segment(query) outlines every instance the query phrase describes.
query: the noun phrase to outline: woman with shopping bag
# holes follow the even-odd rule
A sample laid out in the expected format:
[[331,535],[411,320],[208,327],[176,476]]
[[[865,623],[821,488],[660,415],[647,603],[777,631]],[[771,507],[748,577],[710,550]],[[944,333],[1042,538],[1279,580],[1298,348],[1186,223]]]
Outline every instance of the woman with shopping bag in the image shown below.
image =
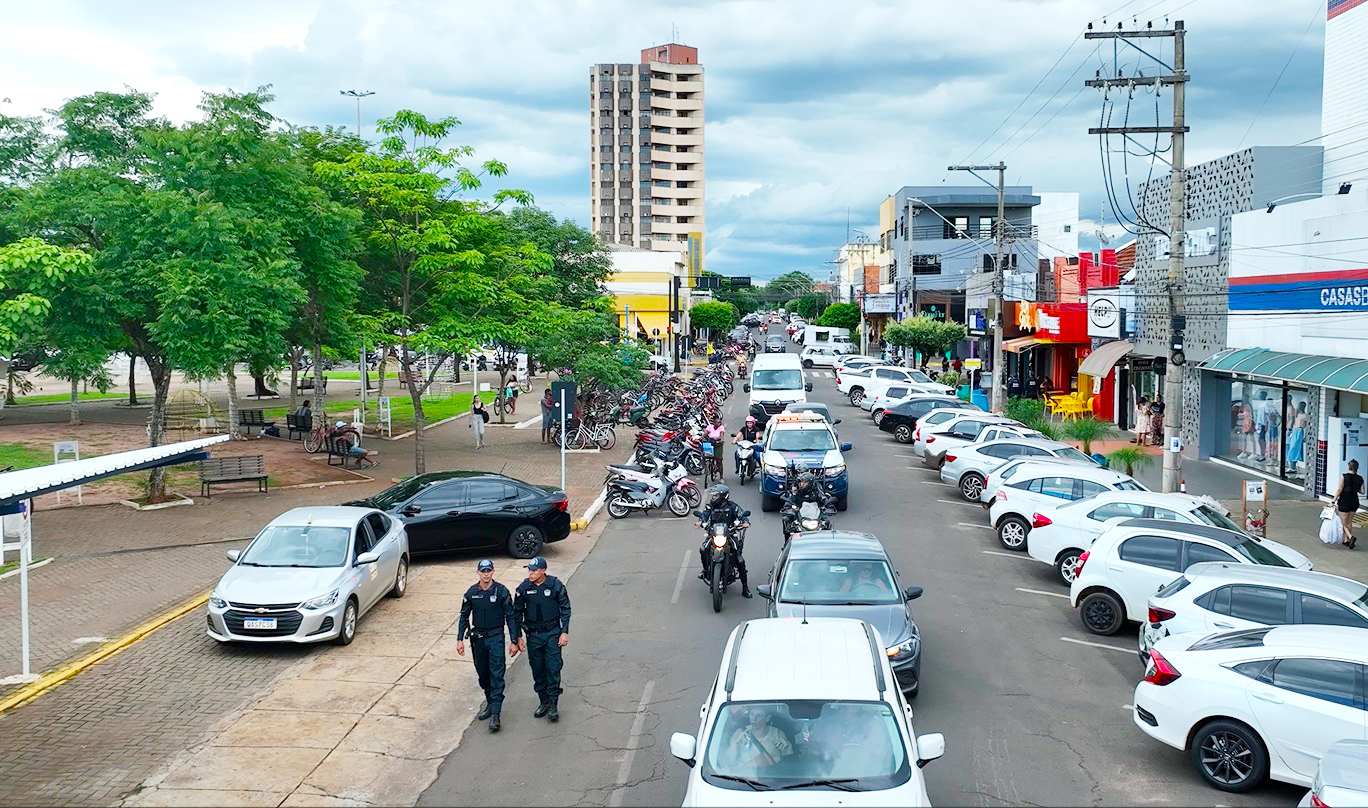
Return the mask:
[[1363,491],[1364,479],[1358,473],[1358,461],[1351,459],[1348,464],[1348,470],[1343,476],[1338,490],[1333,500],[1342,530],[1344,547],[1353,550],[1357,541],[1352,532],[1352,518],[1360,507],[1359,494]]

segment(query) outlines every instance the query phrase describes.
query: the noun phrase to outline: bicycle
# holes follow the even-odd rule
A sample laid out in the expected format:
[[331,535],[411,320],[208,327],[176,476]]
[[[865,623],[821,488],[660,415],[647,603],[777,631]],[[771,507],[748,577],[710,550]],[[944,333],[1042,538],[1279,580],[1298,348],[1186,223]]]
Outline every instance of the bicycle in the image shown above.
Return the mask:
[[709,488],[713,481],[723,482],[723,468],[722,463],[723,445],[721,441],[714,442],[704,439],[701,443],[704,455],[703,472],[703,489]]
[[505,390],[495,397],[493,404],[494,415],[502,417],[506,408],[511,415],[515,411],[511,408],[516,405],[516,397],[511,395]]
[[303,445],[306,452],[314,454],[326,447],[328,437],[349,441],[352,447],[361,444],[360,433],[352,426],[335,427],[328,425],[326,419],[319,422],[310,432],[306,433],[303,439]]

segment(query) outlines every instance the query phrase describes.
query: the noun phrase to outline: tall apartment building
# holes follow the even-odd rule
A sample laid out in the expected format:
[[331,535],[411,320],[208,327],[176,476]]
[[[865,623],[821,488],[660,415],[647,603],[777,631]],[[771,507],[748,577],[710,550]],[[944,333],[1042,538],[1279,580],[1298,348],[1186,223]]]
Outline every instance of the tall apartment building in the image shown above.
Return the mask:
[[593,228],[608,242],[661,251],[685,251],[690,233],[704,233],[703,69],[698,63],[698,49],[678,44],[670,44],[642,50],[639,64],[597,64],[590,71],[591,136],[591,219]]

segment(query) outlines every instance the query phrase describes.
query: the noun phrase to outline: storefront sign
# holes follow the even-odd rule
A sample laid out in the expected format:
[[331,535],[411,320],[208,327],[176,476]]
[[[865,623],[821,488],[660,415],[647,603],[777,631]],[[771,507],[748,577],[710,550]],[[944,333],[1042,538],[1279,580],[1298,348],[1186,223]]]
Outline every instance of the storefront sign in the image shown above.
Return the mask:
[[[1200,220],[1193,220],[1189,222],[1184,241],[1184,266],[1211,266],[1219,263],[1219,248],[1221,233],[1226,225],[1225,216]],[[1155,235],[1155,261],[1164,262],[1169,261],[1170,241],[1167,236]]]
[[865,293],[863,300],[863,309],[865,314],[893,314],[896,310],[896,295],[890,294],[873,294]]
[[1039,337],[1050,342],[1069,343],[1088,343],[1088,317],[1086,307],[1083,303],[1019,303],[1017,307],[1017,324],[1020,329],[1034,329]]
[[1368,310],[1368,268],[1349,269],[1230,278],[1229,306],[1231,311],[1357,311]]
[[1121,338],[1123,314],[1119,302],[1116,288],[1089,289],[1087,298],[1088,302],[1088,336],[1096,338]]
[[966,324],[967,332],[974,335],[981,335],[986,333],[986,329],[987,321],[986,312],[982,310],[969,310]]
[[963,368],[967,370],[976,370],[982,368],[982,360],[977,358],[963,360]]

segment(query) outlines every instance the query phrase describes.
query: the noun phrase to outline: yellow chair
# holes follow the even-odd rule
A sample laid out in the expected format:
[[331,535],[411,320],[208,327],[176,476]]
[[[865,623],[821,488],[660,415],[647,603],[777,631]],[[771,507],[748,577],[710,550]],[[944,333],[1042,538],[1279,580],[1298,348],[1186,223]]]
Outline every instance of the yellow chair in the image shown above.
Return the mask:
[[1092,396],[1084,393],[1076,393],[1064,398],[1060,403],[1060,407],[1058,411],[1066,421],[1072,418],[1076,419],[1092,413]]
[[1061,412],[1061,404],[1064,399],[1068,398],[1070,394],[1064,393],[1053,393],[1045,395],[1045,404],[1047,412],[1054,414]]

